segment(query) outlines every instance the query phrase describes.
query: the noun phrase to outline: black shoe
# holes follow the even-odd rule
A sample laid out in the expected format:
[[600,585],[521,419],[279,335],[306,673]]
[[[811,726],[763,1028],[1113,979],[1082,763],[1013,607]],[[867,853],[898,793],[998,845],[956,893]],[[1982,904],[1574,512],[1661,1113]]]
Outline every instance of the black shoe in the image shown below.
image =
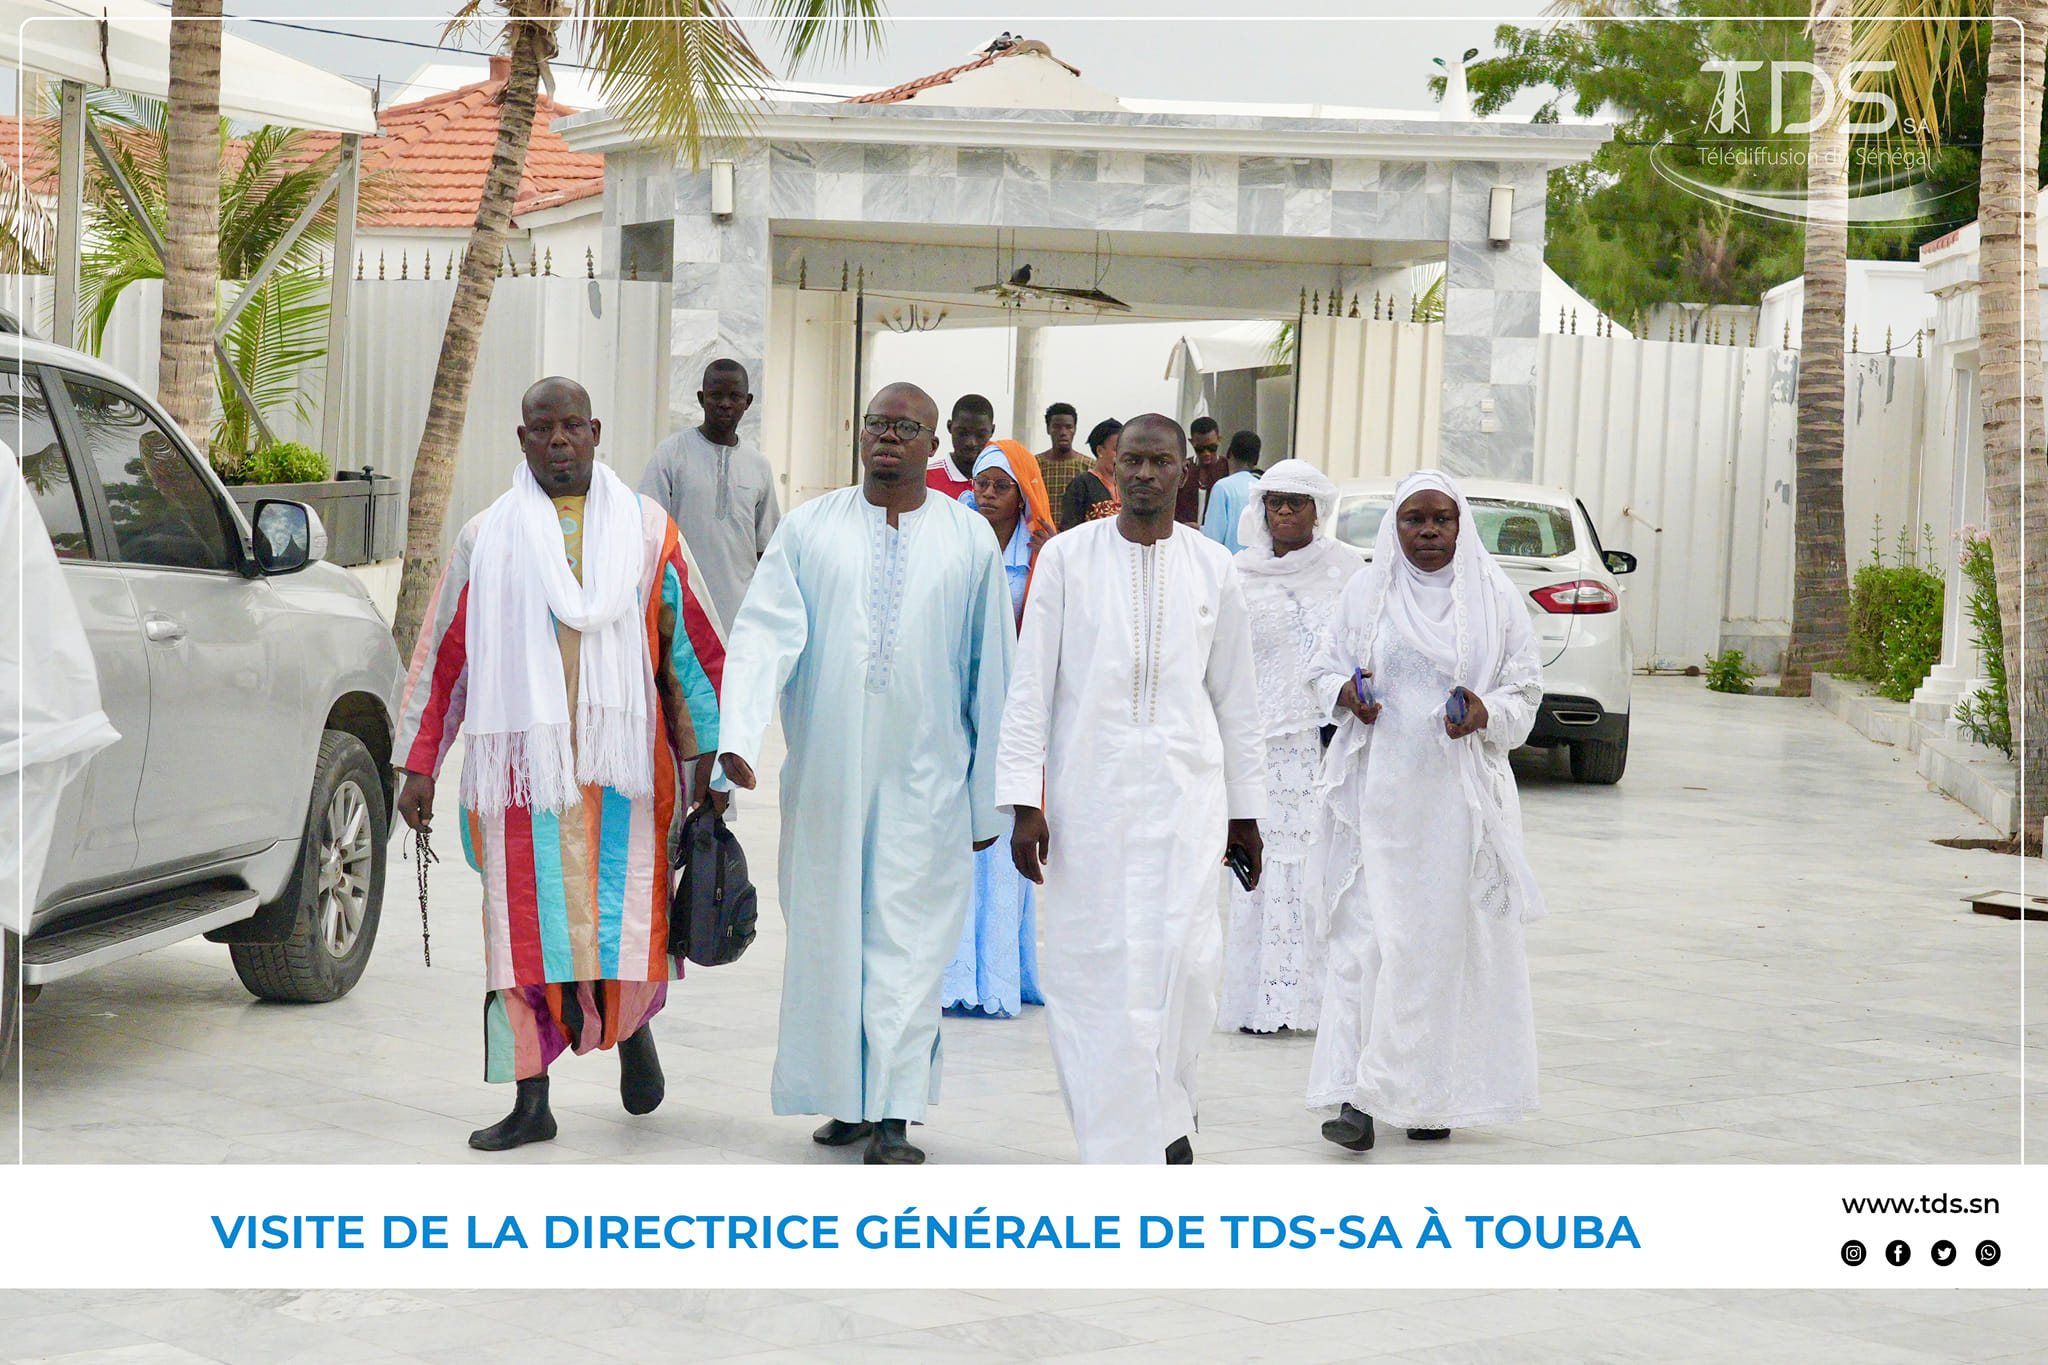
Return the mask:
[[515,1103],[510,1114],[496,1124],[473,1132],[468,1139],[470,1147],[484,1151],[502,1151],[535,1142],[552,1140],[557,1134],[557,1126],[548,1106],[548,1076],[544,1075],[517,1081]]
[[638,1031],[616,1043],[621,1067],[620,1092],[623,1105],[628,1114],[643,1115],[651,1112],[660,1105],[665,1095],[665,1083],[650,1025],[644,1023]]
[[1244,1034],[1254,1036],[1272,1036],[1275,1031],[1257,1029],[1247,1026],[1240,1026],[1239,1031]]
[[1446,1140],[1450,1135],[1451,1130],[1446,1128],[1409,1128],[1406,1136],[1412,1141],[1423,1141]]
[[1194,1155],[1189,1137],[1183,1136],[1167,1146],[1165,1150],[1165,1164],[1170,1165],[1194,1165]]
[[1374,1146],[1375,1136],[1372,1117],[1347,1102],[1342,1105],[1339,1116],[1324,1122],[1321,1127],[1321,1134],[1328,1141],[1352,1151],[1368,1151]]
[[924,1150],[909,1143],[906,1134],[907,1121],[898,1119],[884,1119],[873,1125],[873,1131],[863,1158],[864,1164],[922,1164],[927,1159]]
[[833,1147],[847,1146],[869,1136],[873,1125],[865,1122],[849,1123],[832,1118],[814,1132],[811,1139],[818,1144]]

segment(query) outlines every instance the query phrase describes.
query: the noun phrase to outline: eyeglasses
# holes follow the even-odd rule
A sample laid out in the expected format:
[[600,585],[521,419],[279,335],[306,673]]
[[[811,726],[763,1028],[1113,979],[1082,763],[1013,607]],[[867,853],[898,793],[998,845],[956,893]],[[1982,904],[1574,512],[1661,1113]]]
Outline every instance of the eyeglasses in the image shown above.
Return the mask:
[[935,428],[908,418],[891,419],[884,416],[871,414],[864,416],[862,424],[865,433],[878,438],[892,431],[900,441],[914,440],[922,433],[930,432],[935,434]]

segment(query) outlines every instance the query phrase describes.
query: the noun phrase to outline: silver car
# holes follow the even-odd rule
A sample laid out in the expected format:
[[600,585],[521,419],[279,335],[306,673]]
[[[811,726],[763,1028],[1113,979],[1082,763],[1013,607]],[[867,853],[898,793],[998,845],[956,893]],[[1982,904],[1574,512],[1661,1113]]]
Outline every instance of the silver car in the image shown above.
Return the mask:
[[[1604,548],[1583,505],[1564,488],[1477,479],[1460,481],[1472,506],[1480,540],[1522,595],[1543,657],[1544,693],[1528,743],[1532,747],[1566,747],[1574,780],[1592,784],[1616,784],[1626,770],[1634,648],[1621,604],[1619,576],[1634,572],[1638,562],[1630,553]],[[1396,484],[1392,479],[1358,479],[1342,482],[1336,537],[1371,554],[1380,523],[1390,509]]]
[[26,939],[10,945],[29,996],[48,982],[199,934],[227,945],[240,979],[259,998],[326,1002],[347,993],[361,976],[375,940],[385,870],[394,721],[402,672],[387,624],[354,574],[321,560],[325,536],[312,509],[293,502],[259,502],[250,524],[174,422],[114,370],[81,353],[17,335],[0,336],[0,433],[15,448],[95,653],[104,709],[120,735],[65,792]]

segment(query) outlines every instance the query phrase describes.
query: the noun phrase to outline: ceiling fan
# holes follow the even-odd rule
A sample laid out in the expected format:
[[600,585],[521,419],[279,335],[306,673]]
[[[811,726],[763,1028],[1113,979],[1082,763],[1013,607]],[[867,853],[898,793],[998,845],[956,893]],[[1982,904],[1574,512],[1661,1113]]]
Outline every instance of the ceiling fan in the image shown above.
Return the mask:
[[[1108,254],[1103,233],[1097,232],[1096,238],[1094,284],[1083,289],[1033,283],[1032,266],[1028,261],[995,282],[976,287],[975,293],[993,295],[1005,308],[1038,301],[1068,312],[1078,306],[1099,312],[1130,312],[1130,306],[1100,288],[1108,268]],[[998,275],[1002,272],[1003,246],[998,232],[997,255]],[[1013,239],[1009,252],[1013,266],[1016,253]]]

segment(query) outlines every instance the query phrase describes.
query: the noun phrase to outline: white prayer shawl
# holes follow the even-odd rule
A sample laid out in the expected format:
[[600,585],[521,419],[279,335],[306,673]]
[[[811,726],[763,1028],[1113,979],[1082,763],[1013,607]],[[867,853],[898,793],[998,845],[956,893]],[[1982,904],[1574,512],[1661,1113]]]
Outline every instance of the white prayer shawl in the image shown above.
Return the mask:
[[[1318,698],[1316,665],[1334,622],[1344,588],[1367,564],[1362,553],[1333,537],[1338,499],[1336,484],[1304,461],[1286,460],[1268,469],[1240,521],[1239,538],[1246,546],[1235,557],[1249,613],[1267,760],[1267,814],[1260,827],[1265,853],[1262,880],[1253,892],[1229,883],[1231,914],[1218,1024],[1220,1029],[1316,1028],[1328,911],[1322,881],[1327,843],[1328,811],[1317,781],[1322,753],[1318,731],[1328,723],[1327,706]],[[1313,540],[1281,557],[1274,554],[1265,516],[1265,497],[1276,492],[1312,497],[1317,513]]]
[[[1480,543],[1471,507],[1461,489],[1441,470],[1420,470],[1403,479],[1378,530],[1372,563],[1346,590],[1329,648],[1318,667],[1320,692],[1341,727],[1325,759],[1325,785],[1340,785],[1348,769],[1365,763],[1372,730],[1335,706],[1336,696],[1357,666],[1372,672],[1375,648],[1384,630],[1397,630],[1427,657],[1483,701],[1507,684],[1519,690],[1532,662],[1540,696],[1541,665],[1521,595]],[[1518,795],[1507,756],[1533,726],[1533,709],[1518,730],[1496,714],[1487,730],[1454,747],[1473,824],[1475,863],[1491,848],[1507,875],[1517,914],[1525,924],[1543,918],[1547,908],[1524,853]],[[1460,532],[1451,567],[1430,574],[1416,568],[1400,547],[1397,529],[1399,508],[1411,495],[1429,488],[1445,492],[1458,502]]]
[[[1268,741],[1326,724],[1329,706],[1317,696],[1318,677],[1314,669],[1335,618],[1335,604],[1351,578],[1364,569],[1366,562],[1361,552],[1333,537],[1339,493],[1333,481],[1305,461],[1291,459],[1277,463],[1263,475],[1253,499],[1240,518],[1239,538],[1245,547],[1234,558],[1248,603],[1255,609],[1261,599],[1283,599],[1294,607],[1296,634],[1288,640],[1263,640],[1254,628],[1254,655],[1259,665],[1259,695]],[[1275,556],[1265,518],[1264,496],[1275,493],[1302,494],[1314,498],[1318,515],[1311,543],[1282,556]]]
[[[595,463],[585,503],[581,583],[567,561],[559,514],[523,460],[514,468],[512,487],[481,516],[472,563],[468,621],[469,681],[465,726],[468,748],[462,776],[462,805],[488,818],[515,806],[559,812],[578,804],[583,786],[608,786],[630,801],[653,793],[652,747],[648,742],[652,677],[639,592],[645,557],[640,499],[604,462]],[[580,632],[577,707],[573,733],[556,622]]]
[[1228,820],[1265,815],[1264,753],[1246,610],[1236,570],[1223,548],[1183,525],[1149,548],[1127,541],[1109,518],[1055,536],[1039,553],[1004,717],[996,789],[999,805],[1043,808],[1051,841],[1041,904],[1041,972],[1052,1051],[1083,1162],[1163,1164],[1166,1145],[1195,1131],[1197,1115],[1196,1061],[1216,1012],[1222,938],[1216,912]]
[[0,649],[0,927],[24,934],[33,911],[63,789],[84,771],[94,754],[120,738],[101,709],[95,660],[67,584],[10,446],[0,446]]
[[[1322,1007],[1307,1099],[1313,1109],[1350,1102],[1390,1127],[1462,1127],[1517,1118],[1536,1107],[1535,1039],[1522,926],[1544,910],[1523,850],[1519,807],[1507,754],[1529,734],[1541,695],[1541,663],[1525,607],[1478,541],[1469,505],[1448,477],[1426,470],[1403,481],[1379,533],[1372,565],[1346,588],[1332,640],[1318,665],[1321,693],[1331,703],[1356,666],[1367,668],[1384,711],[1370,728],[1346,713],[1323,766],[1332,820],[1329,877],[1331,914]],[[1443,490],[1459,501],[1461,534],[1451,567],[1435,573],[1417,571],[1400,548],[1396,530],[1399,505],[1424,487]],[[1452,680],[1480,696],[1490,716],[1487,729],[1455,741],[1443,734],[1443,706]]]

